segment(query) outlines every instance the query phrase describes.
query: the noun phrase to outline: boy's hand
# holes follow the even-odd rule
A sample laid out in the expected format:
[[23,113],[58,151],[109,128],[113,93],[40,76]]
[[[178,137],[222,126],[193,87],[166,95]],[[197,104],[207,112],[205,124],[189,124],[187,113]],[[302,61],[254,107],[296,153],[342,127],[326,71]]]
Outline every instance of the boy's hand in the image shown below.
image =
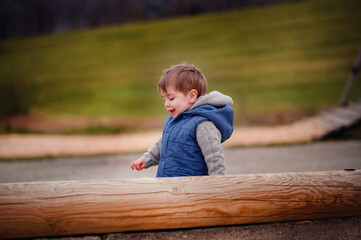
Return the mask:
[[134,168],[139,171],[145,168],[146,168],[146,163],[141,159],[137,159],[139,160],[132,161],[130,165],[131,169],[134,170]]

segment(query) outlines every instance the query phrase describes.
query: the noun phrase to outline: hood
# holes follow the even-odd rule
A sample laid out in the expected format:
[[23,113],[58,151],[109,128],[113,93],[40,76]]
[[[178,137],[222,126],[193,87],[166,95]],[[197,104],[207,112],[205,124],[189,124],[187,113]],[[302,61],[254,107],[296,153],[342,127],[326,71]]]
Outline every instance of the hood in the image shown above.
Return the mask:
[[187,114],[202,116],[208,119],[214,123],[220,132],[222,137],[221,138],[221,143],[228,139],[231,135],[233,131],[233,127],[234,113],[230,105],[233,104],[232,98],[221,93],[217,91],[214,91],[198,98],[189,111],[186,111],[186,115]]
[[219,92],[220,91],[213,91],[209,93],[199,97],[195,102],[190,109],[191,110],[196,108],[202,105],[210,105],[216,107],[222,107],[228,105],[228,104],[232,106],[233,102],[232,98]]

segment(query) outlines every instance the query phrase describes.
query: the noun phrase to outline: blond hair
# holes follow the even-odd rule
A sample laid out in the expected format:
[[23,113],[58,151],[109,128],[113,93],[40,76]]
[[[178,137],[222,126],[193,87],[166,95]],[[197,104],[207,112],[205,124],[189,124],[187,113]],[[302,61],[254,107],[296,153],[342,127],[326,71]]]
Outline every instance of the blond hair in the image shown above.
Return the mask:
[[175,90],[181,92],[185,95],[191,90],[193,89],[197,90],[198,97],[204,95],[207,90],[207,83],[206,79],[202,73],[201,70],[196,67],[192,64],[188,64],[182,63],[184,64],[174,65],[170,68],[165,70],[163,75],[158,83],[158,92],[166,92],[167,87],[170,86],[174,87]]

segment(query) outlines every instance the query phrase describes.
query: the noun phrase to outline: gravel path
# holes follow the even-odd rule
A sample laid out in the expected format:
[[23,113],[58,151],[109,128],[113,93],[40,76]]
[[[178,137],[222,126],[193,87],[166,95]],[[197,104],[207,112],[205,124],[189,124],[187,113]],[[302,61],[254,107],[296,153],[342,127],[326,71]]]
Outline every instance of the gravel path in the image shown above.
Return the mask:
[[[47,156],[79,156],[109,154],[120,154],[132,152],[146,151],[162,134],[161,130],[122,134],[90,136],[86,135],[74,135],[70,136],[45,134],[38,135],[34,134],[25,135],[21,134],[8,134],[0,135],[0,159],[33,158]],[[225,147],[253,146],[279,144],[292,144],[310,142],[321,138],[332,132],[335,132],[349,127],[361,120],[361,100],[351,103],[346,107],[336,107],[320,113],[312,117],[302,119],[293,123],[285,125],[264,127],[250,126],[247,127],[235,126],[232,136],[224,144]]]
[[[254,147],[232,148],[224,149],[228,174],[262,173],[285,172],[321,171],[332,170],[340,170],[348,168],[361,169],[361,141],[337,141],[333,142],[318,142],[303,144],[266,147]],[[156,167],[151,168],[140,172],[130,170],[129,165],[130,161],[140,158],[141,154],[123,154],[119,155],[109,155],[86,157],[66,157],[32,160],[21,160],[0,162],[0,182],[48,181],[59,180],[111,179],[142,177],[154,177],[156,173]]]

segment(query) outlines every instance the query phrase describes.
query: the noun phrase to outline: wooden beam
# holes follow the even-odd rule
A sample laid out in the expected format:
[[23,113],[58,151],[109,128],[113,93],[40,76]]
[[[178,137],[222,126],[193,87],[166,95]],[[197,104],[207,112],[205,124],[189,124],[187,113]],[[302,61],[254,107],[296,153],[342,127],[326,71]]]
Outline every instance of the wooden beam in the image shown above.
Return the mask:
[[343,92],[340,105],[344,107],[348,105],[348,102],[351,92],[352,91],[356,80],[361,68],[361,48],[360,48],[357,56],[353,66],[346,85],[343,91]]
[[164,178],[147,178],[97,181],[73,181],[0,184],[0,239],[84,234],[194,227],[295,220],[321,218],[355,216],[361,215],[361,170],[355,171],[339,171],[294,173],[256,174],[202,177]]

